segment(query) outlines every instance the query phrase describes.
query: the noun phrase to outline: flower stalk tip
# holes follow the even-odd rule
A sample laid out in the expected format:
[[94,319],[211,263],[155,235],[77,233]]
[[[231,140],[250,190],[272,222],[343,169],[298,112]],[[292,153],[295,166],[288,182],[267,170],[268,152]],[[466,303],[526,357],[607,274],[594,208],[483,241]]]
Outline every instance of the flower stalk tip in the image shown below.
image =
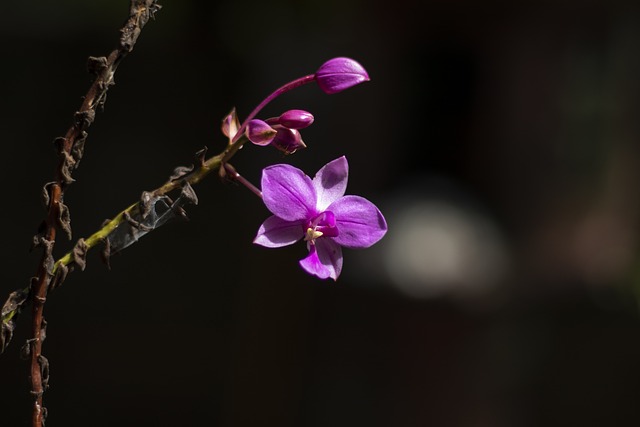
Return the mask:
[[318,85],[325,93],[330,94],[337,93],[366,81],[370,80],[369,75],[362,65],[352,59],[344,57],[337,57],[326,62],[319,68],[315,74],[315,78]]

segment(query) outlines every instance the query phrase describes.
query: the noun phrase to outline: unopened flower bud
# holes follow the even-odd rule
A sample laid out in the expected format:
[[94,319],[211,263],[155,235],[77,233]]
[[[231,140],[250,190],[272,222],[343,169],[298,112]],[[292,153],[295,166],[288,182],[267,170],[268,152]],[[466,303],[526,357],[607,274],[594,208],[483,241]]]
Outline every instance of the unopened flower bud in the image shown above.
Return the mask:
[[307,111],[301,110],[288,110],[278,117],[278,123],[285,127],[293,129],[301,129],[305,128],[309,126],[313,123],[314,119],[313,115]]
[[328,94],[334,94],[366,81],[370,80],[367,72],[359,63],[352,59],[343,57],[337,57],[326,62],[319,68],[315,74],[316,81],[321,89]]
[[299,149],[307,147],[302,140],[300,132],[296,129],[292,129],[279,125],[273,127],[277,129],[277,133],[271,142],[273,146],[286,154],[292,154]]
[[267,145],[272,142],[278,131],[273,128],[268,124],[261,120],[255,119],[248,122],[246,129],[246,135],[249,140],[253,143],[257,145],[263,146]]
[[223,119],[221,128],[224,135],[226,136],[231,140],[235,135],[239,129],[240,125],[236,112],[235,108]]

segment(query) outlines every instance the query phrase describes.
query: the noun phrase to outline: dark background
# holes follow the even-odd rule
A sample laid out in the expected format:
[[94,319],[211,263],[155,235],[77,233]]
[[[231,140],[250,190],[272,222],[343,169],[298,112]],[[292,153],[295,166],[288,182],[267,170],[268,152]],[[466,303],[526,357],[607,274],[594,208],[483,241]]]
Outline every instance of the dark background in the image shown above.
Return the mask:
[[[207,145],[212,153],[225,147],[219,121],[234,105],[242,118],[275,87],[312,71],[333,56],[353,56],[369,70],[371,82],[330,97],[310,85],[280,98],[266,109],[263,118],[293,107],[313,112],[317,122],[302,134],[309,148],[286,158],[273,150],[246,146],[232,161],[241,174],[257,184],[262,166],[282,161],[296,165],[310,174],[339,155],[347,155],[351,172],[348,192],[373,200],[388,218],[389,232],[379,245],[364,251],[345,250],[344,273],[336,284],[307,276],[296,263],[306,252],[302,244],[271,251],[250,243],[268,211],[250,192],[212,177],[196,187],[201,205],[189,209],[190,222],[166,225],[114,258],[109,272],[92,251],[86,271],[73,273],[49,298],[44,312],[49,323],[44,351],[51,364],[51,386],[44,398],[50,414],[47,426],[494,426],[626,426],[640,423],[639,210],[637,183],[640,176],[640,9],[637,2],[582,0],[536,1],[398,0],[384,4],[364,1],[164,1],[155,21],[146,27],[133,53],[121,64],[104,110],[90,129],[85,156],[65,199],[71,210],[74,238],[90,235],[108,218],[166,180],[173,167],[192,163],[193,153]],[[0,14],[0,124],[3,194],[0,293],[26,287],[40,256],[28,252],[31,238],[44,215],[39,196],[42,185],[52,179],[57,160],[51,141],[65,132],[92,79],[85,71],[86,57],[109,54],[128,11],[128,0],[38,1],[5,3]],[[16,337],[0,360],[0,426],[30,425],[29,365],[18,356],[30,328],[28,311],[19,319]],[[58,258],[74,245],[60,237],[55,248]]]

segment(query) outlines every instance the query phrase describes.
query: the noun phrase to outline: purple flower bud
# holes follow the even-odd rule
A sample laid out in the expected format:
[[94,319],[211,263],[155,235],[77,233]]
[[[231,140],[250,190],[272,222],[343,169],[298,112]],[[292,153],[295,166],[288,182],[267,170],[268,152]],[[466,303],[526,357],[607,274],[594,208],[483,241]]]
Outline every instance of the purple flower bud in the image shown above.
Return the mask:
[[278,132],[268,124],[261,120],[255,119],[248,122],[246,129],[246,135],[249,140],[254,144],[262,146],[268,145],[272,141]]
[[295,129],[291,129],[280,125],[275,125],[274,128],[278,132],[271,142],[271,145],[287,154],[292,154],[299,149],[307,147],[303,142],[299,131]]
[[314,119],[313,115],[307,111],[301,110],[289,110],[278,117],[278,123],[288,128],[295,129],[301,129],[305,128],[309,126],[313,123]]
[[343,57],[337,57],[326,62],[319,68],[315,74],[315,78],[321,90],[328,94],[334,94],[366,81],[370,80],[367,72],[359,63],[352,59]]
[[229,114],[223,119],[221,129],[224,135],[228,137],[231,141],[235,135],[240,127],[240,124],[234,107]]

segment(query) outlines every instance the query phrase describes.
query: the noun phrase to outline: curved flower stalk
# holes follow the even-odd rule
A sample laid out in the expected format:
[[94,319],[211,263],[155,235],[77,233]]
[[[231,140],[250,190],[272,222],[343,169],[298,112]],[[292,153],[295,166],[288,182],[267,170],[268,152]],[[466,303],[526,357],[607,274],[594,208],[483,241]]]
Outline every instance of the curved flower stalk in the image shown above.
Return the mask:
[[[275,90],[260,103],[254,109],[240,126],[236,114],[235,109],[223,120],[222,131],[229,139],[229,144],[233,145],[244,135],[249,125],[266,105],[279,96],[289,91],[312,82],[316,82],[321,90],[328,94],[335,94],[362,83],[370,80],[368,73],[361,64],[351,58],[337,57],[323,63],[314,74],[307,75],[292,81]],[[309,123],[301,127],[288,126],[290,117],[285,117],[288,113],[294,116],[296,112],[307,113],[301,110],[290,110],[279,117],[280,125],[294,131],[293,134],[285,137],[288,141],[292,139],[302,141],[297,134],[297,130],[312,124],[314,118],[297,117],[300,121]],[[264,137],[260,137],[260,145],[270,145],[264,143]],[[295,148],[305,147],[303,143]],[[287,151],[275,145],[283,151]]]
[[341,273],[343,262],[342,247],[353,248],[366,248],[378,242],[387,232],[386,219],[374,204],[359,196],[345,196],[348,177],[348,163],[344,156],[330,162],[320,169],[313,180],[297,168],[286,164],[273,165],[264,169],[261,182],[264,203],[272,214],[260,227],[253,243],[272,248],[286,246],[301,240],[306,241],[309,252],[308,256],[300,261],[301,267],[309,273],[323,279],[331,278],[335,281]]

